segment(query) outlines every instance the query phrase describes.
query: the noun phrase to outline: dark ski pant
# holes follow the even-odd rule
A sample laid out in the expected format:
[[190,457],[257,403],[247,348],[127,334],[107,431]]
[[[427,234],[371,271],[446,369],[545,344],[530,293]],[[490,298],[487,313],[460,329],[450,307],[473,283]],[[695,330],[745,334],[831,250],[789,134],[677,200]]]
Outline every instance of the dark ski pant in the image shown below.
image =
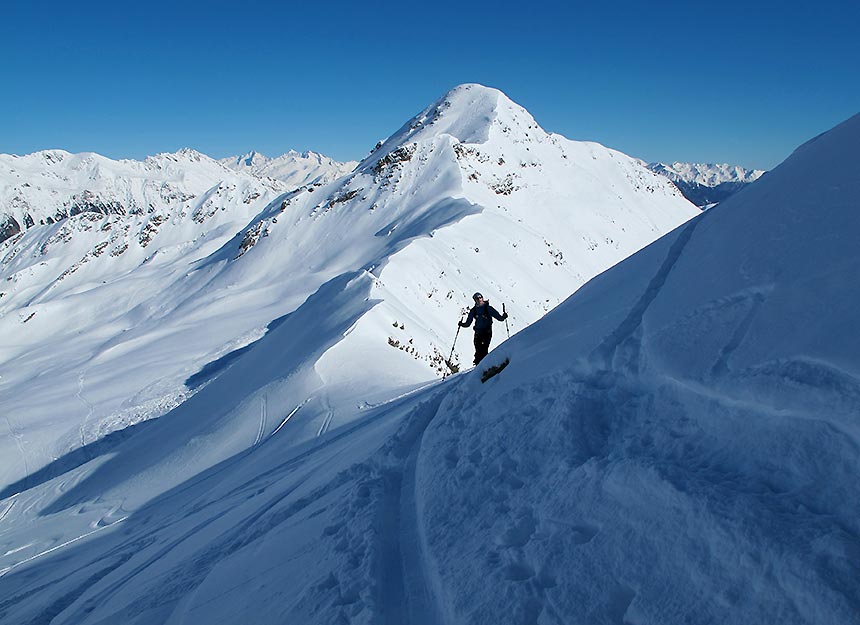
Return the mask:
[[474,360],[474,364],[476,365],[487,355],[492,337],[492,330],[486,330],[484,331],[475,331],[474,336],[475,355]]

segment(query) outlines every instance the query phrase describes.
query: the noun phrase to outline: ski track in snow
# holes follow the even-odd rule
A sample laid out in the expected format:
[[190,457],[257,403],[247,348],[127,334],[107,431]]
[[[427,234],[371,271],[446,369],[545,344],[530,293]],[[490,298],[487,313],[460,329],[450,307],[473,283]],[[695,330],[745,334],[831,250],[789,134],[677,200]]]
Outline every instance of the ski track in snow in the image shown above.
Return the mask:
[[591,353],[590,360],[603,371],[612,369],[612,362],[618,354],[619,348],[628,347],[631,352],[624,355],[624,366],[618,369],[631,371],[638,365],[640,345],[638,340],[633,340],[649,307],[659,294],[673,268],[680,258],[695,229],[708,213],[693,219],[682,229],[670,247],[666,257],[641,296],[632,307],[625,318]]
[[2,522],[4,518],[8,515],[15,505],[17,497],[17,493],[11,497],[8,505],[2,513],[0,513],[0,522]]
[[253,445],[256,446],[262,441],[267,420],[267,395],[263,395],[260,399],[260,421],[257,435]]
[[126,520],[129,517],[122,517],[113,523],[99,527],[91,531],[77,537],[71,539],[13,564],[0,570],[0,577],[2,577],[19,566],[32,562],[46,555],[50,554],[76,542],[109,528]]
[[[445,379],[445,378],[433,380],[425,384],[406,392],[380,402],[373,404],[368,404],[364,405],[364,409],[374,409],[398,401],[416,394],[433,386],[442,383]],[[468,370],[447,377],[449,378],[467,372]]]
[[[143,553],[144,560],[67,615],[71,622],[82,620],[94,605],[106,603],[131,584],[135,584],[144,574],[185,543],[193,540],[223,517],[225,500],[243,501],[262,494],[282,479],[293,479],[290,484],[247,512],[241,519],[232,522],[201,550],[192,550],[193,556],[148,579],[161,579],[161,592],[187,594],[202,583],[215,566],[236,552],[278,528],[285,522],[349,480],[349,473],[345,472],[317,488],[310,495],[290,502],[294,492],[315,475],[313,471],[291,478],[302,463],[329,446],[345,440],[389,414],[386,409],[338,431],[321,445],[316,445],[236,486],[221,497],[211,500],[206,496],[208,489],[202,487],[202,483],[221,473],[229,467],[223,467],[202,479],[195,480],[181,490],[199,501],[180,504],[157,524],[112,548],[94,555],[69,578],[77,579],[85,576],[87,570],[103,567],[84,583],[65,593],[60,600],[39,613],[43,619],[72,607],[97,582]],[[143,613],[148,598],[142,597],[126,607],[121,614],[125,616]],[[420,420],[420,430],[409,438],[408,444],[413,445],[436,412],[435,407]],[[38,555],[55,551],[94,533],[92,532]],[[13,605],[26,600],[26,594],[9,600],[4,605]],[[138,515],[158,513],[153,509],[145,508],[134,513]],[[290,413],[284,423],[312,398],[308,398]],[[393,564],[399,573],[403,568],[399,560]],[[193,516],[198,517],[190,528],[189,522]],[[242,457],[252,452],[252,447]],[[171,495],[173,501],[178,492]]]
[[720,351],[719,357],[712,367],[711,372],[714,377],[728,374],[730,370],[729,362],[732,355],[742,343],[748,334],[754,320],[765,300],[764,295],[759,291],[752,291],[754,292],[742,293],[740,297],[744,298],[744,303],[749,302],[747,311],[744,317],[735,330],[729,342],[724,345]]
[[319,437],[326,433],[332,421],[334,413],[331,409],[329,409],[326,416],[323,421],[317,433],[317,437]]
[[86,442],[85,429],[88,422],[94,413],[95,409],[94,405],[89,402],[83,395],[83,390],[87,369],[82,369],[79,375],[78,382],[79,382],[78,389],[75,395],[87,408],[88,410],[79,427],[80,441],[80,446],[89,460],[89,452],[87,451]]
[[[314,471],[296,472],[307,460],[337,444],[344,444],[360,430],[391,414],[398,407],[396,403],[346,428],[340,428],[320,445],[315,445],[232,488],[222,496],[211,498],[202,484],[223,471],[227,466],[181,490],[192,495],[191,500],[172,505],[170,509],[145,507],[134,514],[138,516],[157,514],[161,520],[152,527],[136,526],[141,530],[112,547],[96,552],[72,572],[62,571],[53,583],[71,583],[54,603],[41,609],[36,617],[46,622],[62,612],[69,622],[84,621],[93,607],[107,603],[144,578],[150,583],[157,579],[161,592],[168,596],[188,595],[204,581],[218,564],[271,532],[277,532],[284,523],[352,478],[347,470],[296,500],[295,492],[316,475]],[[385,486],[379,516],[383,529],[378,547],[383,554],[384,571],[380,589],[384,612],[378,622],[387,624],[412,623],[419,625],[435,625],[442,623],[425,562],[415,497],[415,465],[425,430],[437,413],[445,393],[439,393],[404,418],[400,428],[387,445],[386,466],[383,470]],[[237,504],[267,492],[272,486],[275,492],[220,530],[216,524],[224,517],[223,502],[232,500]],[[173,553],[179,553],[203,533],[215,535],[204,548],[190,548],[189,556],[158,572],[149,573]],[[109,526],[98,528],[13,565],[3,573],[66,547],[128,518],[124,517]],[[113,616],[131,618],[150,610],[149,599],[144,596],[133,601]],[[9,599],[0,605],[11,606],[27,600],[27,593]],[[99,581],[119,573],[108,585],[88,595]],[[313,398],[308,398],[291,411],[284,423]],[[285,478],[290,481],[284,488],[274,486]],[[251,447],[243,456],[256,451]],[[175,493],[169,499],[176,502]],[[234,589],[239,592],[244,583]]]
[[295,407],[283,420],[279,425],[272,433],[269,437],[270,438],[276,435],[296,413],[313,398],[308,398]]
[[381,507],[381,530],[383,569],[380,582],[382,603],[386,608],[381,622],[387,625],[398,625],[406,622],[415,625],[439,625],[445,622],[438,605],[425,557],[416,497],[416,464],[426,430],[438,411],[445,394],[436,394],[407,427],[396,444],[393,455],[403,460],[385,473],[385,492]]

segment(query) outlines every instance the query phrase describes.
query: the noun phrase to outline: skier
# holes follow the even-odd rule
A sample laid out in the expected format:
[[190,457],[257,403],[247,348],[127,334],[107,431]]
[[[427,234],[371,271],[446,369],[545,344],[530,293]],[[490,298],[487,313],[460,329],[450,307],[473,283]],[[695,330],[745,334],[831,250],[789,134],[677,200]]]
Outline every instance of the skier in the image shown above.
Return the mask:
[[474,319],[475,323],[474,332],[474,339],[475,351],[474,364],[476,365],[487,355],[492,336],[492,318],[494,317],[500,321],[505,320],[508,316],[506,312],[500,315],[499,312],[489,305],[489,301],[484,300],[482,294],[476,292],[473,296],[476,305],[469,311],[467,320],[459,322],[460,327],[469,327]]

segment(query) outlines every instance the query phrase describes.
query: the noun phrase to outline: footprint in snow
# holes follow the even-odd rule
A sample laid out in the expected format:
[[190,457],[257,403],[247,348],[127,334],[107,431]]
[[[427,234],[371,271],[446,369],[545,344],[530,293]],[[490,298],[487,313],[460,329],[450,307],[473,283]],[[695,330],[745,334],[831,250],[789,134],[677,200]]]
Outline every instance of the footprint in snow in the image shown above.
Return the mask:
[[536,530],[536,522],[531,511],[529,510],[512,523],[507,526],[495,539],[496,544],[504,548],[523,547],[530,541]]

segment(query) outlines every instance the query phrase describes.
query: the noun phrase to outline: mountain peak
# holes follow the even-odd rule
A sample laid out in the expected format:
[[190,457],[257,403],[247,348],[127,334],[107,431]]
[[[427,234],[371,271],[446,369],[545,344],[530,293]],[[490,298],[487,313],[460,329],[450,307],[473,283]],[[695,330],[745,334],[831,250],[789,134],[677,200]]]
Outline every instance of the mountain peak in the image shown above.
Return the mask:
[[251,149],[243,155],[229,159],[239,167],[251,167],[263,165],[271,160],[264,155],[259,153],[255,150]]
[[406,144],[431,140],[441,135],[449,135],[459,143],[470,144],[484,144],[501,135],[509,142],[528,142],[548,135],[538,125],[529,112],[511,100],[500,90],[474,83],[467,83],[456,86],[409,121],[390,137],[381,143],[362,164],[369,167],[391,152]]
[[467,83],[455,87],[413,119],[409,127],[420,126],[428,126],[433,128],[434,134],[446,133],[452,135],[462,143],[484,143],[489,140],[492,127],[497,126],[504,132],[508,133],[513,127],[521,130],[538,129],[537,125],[530,113],[507,97],[504,93],[497,89],[473,83]]

